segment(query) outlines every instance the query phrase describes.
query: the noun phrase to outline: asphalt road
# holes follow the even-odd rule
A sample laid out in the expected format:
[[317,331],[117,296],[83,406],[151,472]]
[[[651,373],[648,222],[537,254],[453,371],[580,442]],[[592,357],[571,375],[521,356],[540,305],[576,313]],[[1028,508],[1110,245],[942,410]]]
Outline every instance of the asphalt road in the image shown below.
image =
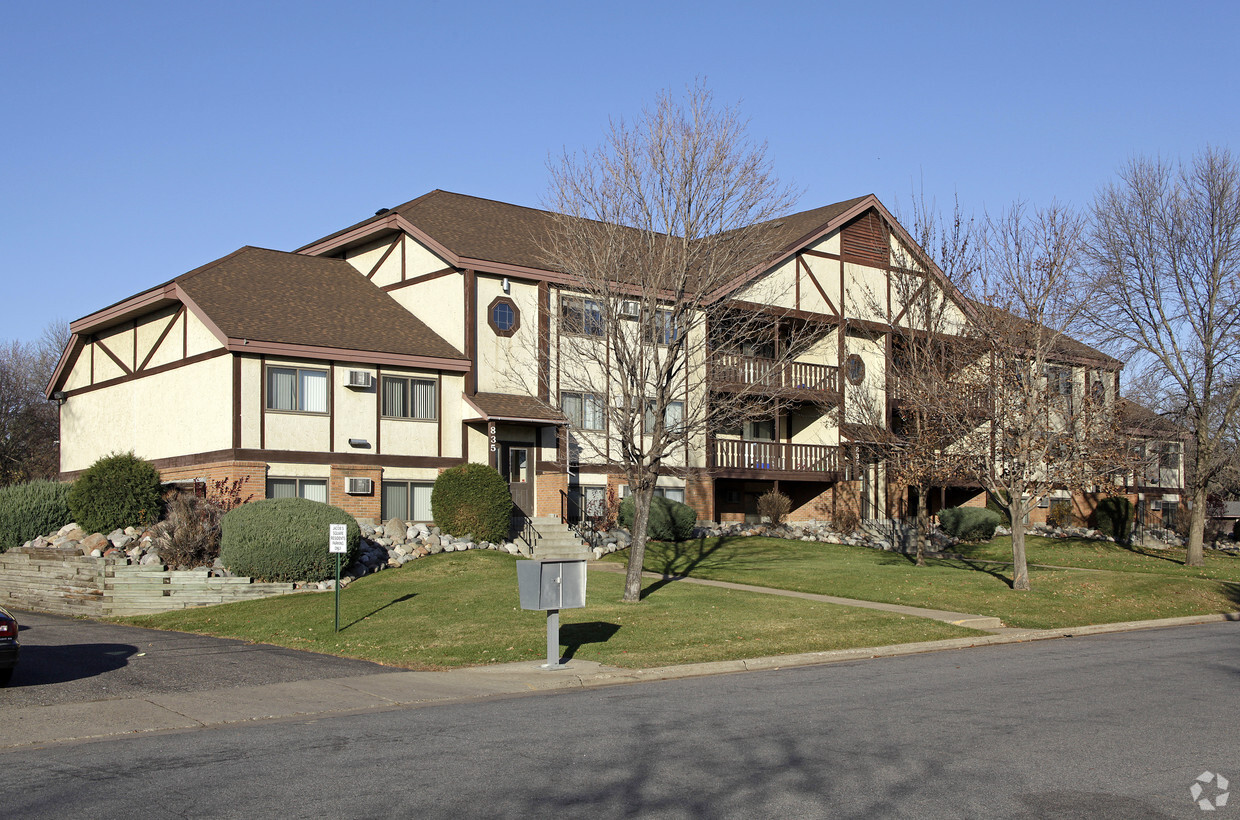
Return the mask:
[[390,667],[332,656],[174,632],[159,631],[15,610],[20,627],[21,655],[9,687],[0,689],[0,716],[4,707],[36,706],[213,689],[393,671]]
[[0,753],[1,815],[24,818],[193,817],[686,817],[1139,818],[1240,816],[1240,799],[1207,815],[1192,801],[1188,788],[1203,771],[1222,773],[1240,788],[1240,745],[1235,737],[1240,696],[1240,623],[1223,623],[952,651],[786,670],[671,681],[302,721],[270,722]]

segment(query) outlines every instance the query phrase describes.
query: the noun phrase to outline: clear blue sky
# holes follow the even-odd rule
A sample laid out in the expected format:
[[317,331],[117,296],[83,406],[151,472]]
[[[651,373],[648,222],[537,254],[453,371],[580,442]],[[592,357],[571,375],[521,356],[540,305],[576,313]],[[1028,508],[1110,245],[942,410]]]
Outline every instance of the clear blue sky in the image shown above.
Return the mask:
[[548,154],[597,144],[610,116],[631,116],[663,88],[680,89],[702,75],[722,102],[740,104],[755,137],[767,140],[779,176],[803,189],[805,209],[872,192],[893,208],[909,202],[915,187],[945,204],[957,193],[967,209],[1001,208],[1016,198],[1082,204],[1135,153],[1187,158],[1208,143],[1237,149],[1240,15],[1233,2],[1088,3],[766,2],[481,3],[475,2],[114,2],[6,3],[0,28],[0,182],[4,339],[35,339],[53,319],[75,319],[248,244],[288,250],[437,187],[537,207],[546,190]]

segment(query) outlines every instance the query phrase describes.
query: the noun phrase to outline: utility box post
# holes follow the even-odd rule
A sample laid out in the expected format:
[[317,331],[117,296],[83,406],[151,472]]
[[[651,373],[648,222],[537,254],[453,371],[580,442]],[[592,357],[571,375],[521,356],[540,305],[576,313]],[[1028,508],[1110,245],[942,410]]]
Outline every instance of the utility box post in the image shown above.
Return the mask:
[[547,611],[547,662],[542,668],[552,670],[566,668],[559,661],[559,609],[585,607],[586,583],[586,563],[585,559],[573,560],[550,560],[522,560],[517,563],[520,604],[522,609]]

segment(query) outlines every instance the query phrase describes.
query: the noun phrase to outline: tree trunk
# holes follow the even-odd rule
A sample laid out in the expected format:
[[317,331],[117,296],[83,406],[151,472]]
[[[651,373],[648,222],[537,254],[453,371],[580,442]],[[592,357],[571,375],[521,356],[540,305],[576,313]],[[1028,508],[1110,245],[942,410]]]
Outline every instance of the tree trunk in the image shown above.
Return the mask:
[[1025,548],[1025,524],[1023,523],[1024,511],[1015,505],[1009,508],[1012,522],[1013,578],[1013,590],[1030,591],[1030,585]]
[[927,488],[918,486],[919,500],[916,521],[916,566],[922,567],[926,566],[924,554],[929,530],[929,524]]
[[644,554],[647,538],[647,527],[651,502],[653,495],[653,482],[650,488],[641,490],[634,494],[634,519],[632,529],[624,591],[621,602],[639,602],[640,600]]
[[1188,538],[1185,562],[1185,566],[1204,566],[1204,553],[1203,549],[1205,522],[1207,511],[1207,495],[1205,485],[1201,482],[1196,482],[1200,485],[1195,487],[1192,496],[1192,508],[1190,512]]

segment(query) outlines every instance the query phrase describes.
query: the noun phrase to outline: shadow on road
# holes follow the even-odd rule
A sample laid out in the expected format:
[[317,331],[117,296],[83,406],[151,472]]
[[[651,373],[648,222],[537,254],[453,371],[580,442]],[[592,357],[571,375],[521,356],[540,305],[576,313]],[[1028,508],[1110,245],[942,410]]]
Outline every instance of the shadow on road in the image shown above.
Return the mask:
[[104,643],[100,644],[78,644],[47,646],[25,644],[22,648],[19,660],[8,688],[15,689],[23,687],[67,682],[97,676],[127,666],[129,658],[139,653],[138,647],[127,644]]

